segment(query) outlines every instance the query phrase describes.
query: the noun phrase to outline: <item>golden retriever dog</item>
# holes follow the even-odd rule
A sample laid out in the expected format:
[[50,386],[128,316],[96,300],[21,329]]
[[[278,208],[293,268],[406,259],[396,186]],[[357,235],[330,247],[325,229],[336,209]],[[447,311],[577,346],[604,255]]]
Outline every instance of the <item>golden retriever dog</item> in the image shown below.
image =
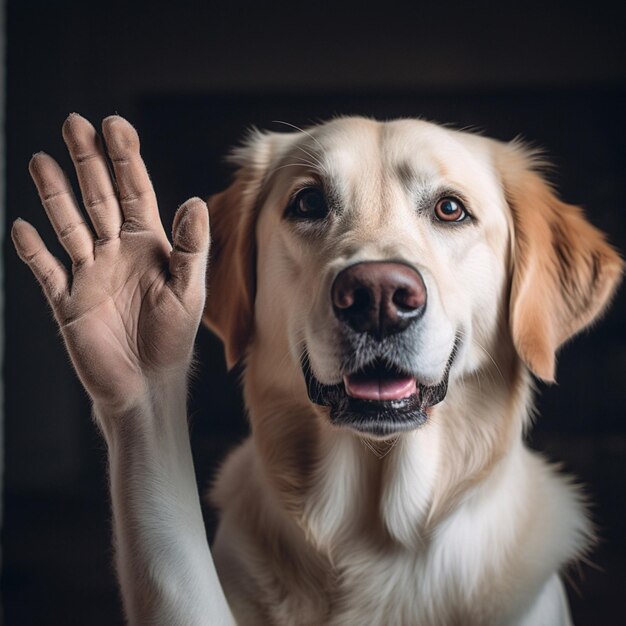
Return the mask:
[[343,117],[298,133],[253,133],[232,158],[239,169],[231,187],[209,200],[213,240],[209,299],[204,319],[224,342],[228,366],[244,359],[243,390],[253,434],[225,462],[211,495],[222,516],[213,551],[219,576],[238,623],[296,625],[558,625],[571,623],[558,571],[587,549],[592,533],[578,489],[523,443],[532,410],[533,378],[554,382],[556,349],[601,314],[622,273],[620,258],[577,207],[561,202],[539,172],[541,159],[519,142],[505,143],[416,120],[379,121]]
[[[89,121],[73,113],[62,130],[78,176],[88,224],[59,165],[48,155],[36,154],[29,167],[49,218],[72,263],[71,275],[50,252],[33,226],[18,219],[11,230],[17,252],[33,271],[49,301],[78,375],[92,399],[95,419],[107,444],[117,567],[127,620],[134,624],[323,626],[562,626],[572,624],[559,572],[588,549],[594,536],[580,491],[524,442],[533,406],[533,377],[553,383],[558,348],[602,314],[622,274],[622,260],[577,207],[562,202],[541,174],[541,157],[519,142],[506,143],[412,119],[385,122],[347,117],[288,133],[253,132],[231,157],[237,169],[232,185],[205,204],[197,198],[184,203],[175,216],[171,244],[160,222],[156,198],[140,154],[137,131],[118,115],[103,120],[104,144]],[[222,516],[212,551],[207,544],[191,456],[186,411],[187,377],[200,318],[223,340],[228,367],[243,363],[243,389],[252,435],[227,458],[211,492]]]

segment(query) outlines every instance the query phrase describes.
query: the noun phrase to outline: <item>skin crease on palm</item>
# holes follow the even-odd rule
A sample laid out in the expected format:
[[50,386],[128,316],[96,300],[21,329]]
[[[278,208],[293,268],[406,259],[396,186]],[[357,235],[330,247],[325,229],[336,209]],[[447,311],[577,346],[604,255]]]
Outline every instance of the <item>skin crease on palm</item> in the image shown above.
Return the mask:
[[[78,114],[71,114],[64,123],[62,133],[75,167],[88,220],[79,207],[67,177],[53,158],[43,153],[34,154],[29,169],[51,224],[72,262],[71,275],[49,251],[35,228],[24,220],[16,219],[11,233],[18,255],[30,268],[42,287],[57,320],[76,371],[95,405],[113,412],[133,406],[147,393],[152,379],[178,375],[188,367],[205,300],[205,276],[209,245],[209,224],[206,203],[194,197],[180,207],[174,219],[172,247],[161,223],[155,193],[139,152],[139,138],[134,128],[123,118],[114,115],[103,120],[102,129],[105,145],[92,125]],[[105,149],[114,172],[111,177]]]

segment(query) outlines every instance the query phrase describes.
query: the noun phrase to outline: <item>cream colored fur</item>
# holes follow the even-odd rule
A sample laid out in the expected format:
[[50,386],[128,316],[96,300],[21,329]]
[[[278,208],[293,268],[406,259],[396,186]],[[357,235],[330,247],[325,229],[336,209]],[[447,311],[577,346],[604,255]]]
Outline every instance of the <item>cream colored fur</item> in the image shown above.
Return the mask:
[[[559,572],[589,546],[592,530],[578,489],[523,443],[533,399],[532,374],[553,381],[555,350],[602,311],[620,278],[621,260],[577,209],[561,202],[536,171],[537,158],[517,143],[506,144],[412,119],[383,123],[361,118],[341,118],[297,133],[254,133],[232,158],[239,167],[233,187],[208,202],[214,239],[205,320],[224,341],[229,366],[245,358],[244,394],[253,434],[226,460],[212,493],[222,517],[213,551],[220,579],[238,624],[321,625],[560,625],[570,623]],[[420,269],[430,296],[418,342],[406,356],[423,383],[440,381],[456,336],[462,340],[445,400],[431,410],[427,424],[416,430],[384,440],[371,440],[331,426],[325,409],[309,403],[300,366],[301,353],[306,348],[316,378],[329,385],[341,380],[335,320],[329,296],[330,283],[341,269],[360,260],[400,260]],[[290,196],[298,186],[312,181],[332,187],[342,210],[325,229],[313,231],[282,217]],[[424,201],[442,188],[458,190],[466,200],[474,221],[459,228],[435,222]]]

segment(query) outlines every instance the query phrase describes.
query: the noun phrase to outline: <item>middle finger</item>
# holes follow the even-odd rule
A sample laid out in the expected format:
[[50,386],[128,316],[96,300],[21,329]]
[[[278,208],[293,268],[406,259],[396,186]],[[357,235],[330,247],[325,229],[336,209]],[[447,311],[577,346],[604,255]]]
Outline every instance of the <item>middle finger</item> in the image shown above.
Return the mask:
[[89,215],[99,239],[106,240],[119,236],[122,223],[122,214],[115,187],[112,180],[100,138],[95,129],[88,120],[77,114],[73,113],[68,117],[63,126],[62,133],[75,167],[86,211]]

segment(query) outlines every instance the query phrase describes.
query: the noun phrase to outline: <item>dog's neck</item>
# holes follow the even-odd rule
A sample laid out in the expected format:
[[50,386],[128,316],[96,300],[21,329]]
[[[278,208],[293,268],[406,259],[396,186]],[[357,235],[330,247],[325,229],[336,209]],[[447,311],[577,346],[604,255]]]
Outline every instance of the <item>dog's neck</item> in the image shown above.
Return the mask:
[[[415,548],[428,539],[429,529],[449,513],[466,492],[490,474],[515,444],[519,444],[531,397],[530,376],[517,358],[512,356],[506,363],[487,363],[482,370],[451,382],[446,400],[434,408],[427,423],[419,429],[384,442],[366,441],[349,431],[331,427],[323,408],[312,407],[304,393],[294,396],[292,380],[286,386],[292,393],[285,393],[269,382],[254,362],[249,362],[244,388],[246,402],[250,414],[254,444],[264,473],[286,515],[296,520],[320,549],[328,553],[343,533],[395,542]],[[503,377],[503,367],[509,369]]]

